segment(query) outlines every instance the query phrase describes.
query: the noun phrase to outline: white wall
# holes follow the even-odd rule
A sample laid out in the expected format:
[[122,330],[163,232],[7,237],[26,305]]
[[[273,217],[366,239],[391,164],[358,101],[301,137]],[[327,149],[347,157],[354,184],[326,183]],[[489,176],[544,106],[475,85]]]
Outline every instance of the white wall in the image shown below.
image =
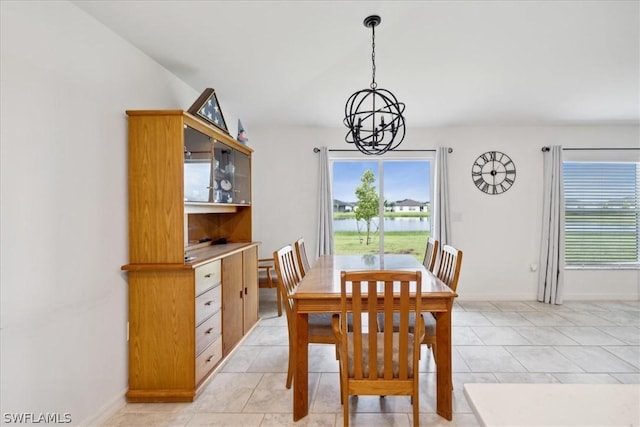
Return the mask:
[[[515,126],[459,127],[432,129],[408,129],[406,140],[400,148],[434,148],[438,146],[452,147],[449,170],[453,232],[452,243],[465,252],[459,288],[460,299],[535,299],[538,273],[531,271],[531,265],[538,265],[540,240],[542,199],[542,146],[561,145],[568,147],[640,147],[638,126],[586,126]],[[270,252],[302,236],[307,241],[309,256],[316,254],[316,246],[318,154],[313,153],[313,147],[325,145],[330,148],[349,148],[344,141],[344,129],[295,129],[252,129],[250,144],[254,149],[254,190],[254,238],[263,242],[260,251],[261,256],[268,256]],[[567,270],[565,299],[623,298],[636,300],[640,294],[640,272],[636,270]],[[490,196],[480,192],[471,181],[471,166],[479,154],[490,150],[503,151],[513,159],[517,167],[516,183],[508,192],[498,196]],[[625,151],[618,156],[639,161],[640,151]],[[606,155],[601,152],[581,152],[580,156]],[[566,151],[565,157],[579,155]]]
[[199,95],[146,56],[73,5],[66,2],[1,2],[1,9],[1,251],[1,413],[5,413],[40,412],[70,413],[73,424],[87,424],[97,416],[124,403],[127,381],[127,277],[119,268],[128,261],[126,109],[187,108]]
[[[1,175],[0,320],[0,412],[70,412],[73,423],[87,425],[98,416],[123,403],[127,384],[127,281],[119,266],[127,263],[126,109],[187,108],[199,95],[143,54],[67,2],[1,2],[0,171]],[[466,252],[460,287],[461,298],[534,298],[536,274],[529,271],[530,264],[537,262],[541,184],[541,146],[552,144],[571,146],[638,146],[638,127],[565,127],[451,128],[423,130],[409,128],[403,148],[449,146],[455,150],[451,157],[452,207],[456,219],[452,240]],[[315,146],[344,147],[344,129],[249,129],[254,154],[254,239],[263,241],[261,256],[302,236],[308,241],[310,255],[315,254],[316,230],[317,155],[311,150]],[[567,272],[567,297],[637,298],[640,281],[637,271],[589,272]],[[519,170],[515,186],[501,197],[482,195],[471,183],[470,168],[477,155],[490,149],[506,151],[515,161]]]

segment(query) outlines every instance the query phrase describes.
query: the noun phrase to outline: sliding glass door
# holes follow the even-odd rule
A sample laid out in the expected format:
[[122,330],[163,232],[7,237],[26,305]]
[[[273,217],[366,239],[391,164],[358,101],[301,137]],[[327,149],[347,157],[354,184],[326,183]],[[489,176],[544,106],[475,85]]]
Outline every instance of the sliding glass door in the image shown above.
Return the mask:
[[334,250],[336,254],[370,254],[385,253],[410,254],[422,261],[431,227],[431,159],[391,160],[374,159],[354,160],[340,160],[333,160],[332,174],[333,178]]

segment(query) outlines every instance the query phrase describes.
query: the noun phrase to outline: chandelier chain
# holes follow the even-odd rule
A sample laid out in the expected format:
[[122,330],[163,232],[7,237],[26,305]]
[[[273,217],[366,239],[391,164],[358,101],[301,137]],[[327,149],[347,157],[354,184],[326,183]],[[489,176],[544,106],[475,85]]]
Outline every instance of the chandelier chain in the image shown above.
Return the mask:
[[374,25],[370,28],[372,28],[372,56],[371,54],[372,62],[372,81],[371,86],[370,84],[371,89],[376,89],[377,85],[376,81],[375,80],[376,71],[375,56],[375,25]]

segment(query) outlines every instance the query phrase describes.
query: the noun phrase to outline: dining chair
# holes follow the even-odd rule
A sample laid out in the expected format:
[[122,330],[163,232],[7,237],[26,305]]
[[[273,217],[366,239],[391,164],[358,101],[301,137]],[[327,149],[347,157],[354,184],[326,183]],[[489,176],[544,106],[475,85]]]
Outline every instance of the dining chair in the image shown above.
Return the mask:
[[439,241],[433,237],[429,237],[427,243],[425,255],[423,260],[423,264],[425,268],[432,272],[434,272],[436,262],[438,255],[439,245]]
[[[444,245],[440,253],[438,267],[434,274],[443,282],[455,292],[456,291],[462,262],[463,252],[450,245]],[[424,312],[422,315],[425,328],[425,334],[422,343],[427,345],[427,347],[431,349],[434,356],[434,362],[436,357],[436,324],[435,315],[430,312]],[[399,321],[397,315],[393,318],[393,327],[396,331],[399,326]],[[378,323],[384,326],[384,314],[378,314]],[[414,317],[410,315],[410,330],[413,330]]]
[[[300,276],[297,270],[294,255],[294,251],[292,245],[286,245],[273,253],[273,257],[275,261],[275,267],[278,279],[277,283],[278,289],[282,297],[284,303],[288,327],[289,349],[289,357],[286,385],[287,390],[291,387],[294,369],[293,363],[294,363],[293,353],[295,349],[295,324],[294,301],[292,296],[301,280]],[[334,346],[336,342],[332,327],[332,314],[308,314],[308,343],[333,344]]]
[[[369,270],[371,271],[341,271],[341,313],[333,316],[332,322],[337,344],[339,367],[341,402],[343,404],[344,426],[349,426],[349,395],[410,395],[413,406],[413,426],[419,426],[419,368],[420,346],[424,333],[424,324],[419,322],[415,333],[411,333],[409,321],[412,312],[415,319],[421,319],[421,291],[422,275],[421,271]],[[378,332],[378,313],[384,313],[385,324],[382,332]],[[396,315],[400,324],[397,331],[393,329],[393,319]],[[411,304],[411,294],[415,293],[415,304]],[[352,318],[347,321],[349,314]]]
[[310,264],[306,252],[304,240],[303,238],[299,238],[294,244],[296,253],[297,263],[299,270],[301,278],[303,278],[310,269]]
[[454,291],[456,291],[459,278],[463,255],[462,251],[450,245],[444,245],[440,253],[440,260],[435,275],[449,287]]
[[278,290],[277,284],[278,280],[277,273],[275,267],[275,262],[273,258],[262,258],[258,260],[258,284],[259,288],[264,288],[275,289],[276,295],[278,317],[282,316],[282,301],[281,294]]
[[[462,251],[450,245],[444,245],[440,253],[438,268],[435,275],[450,288],[455,292],[457,289],[463,255]],[[432,312],[423,313],[425,328],[425,336],[423,342],[432,350],[436,363],[436,325],[435,316]]]

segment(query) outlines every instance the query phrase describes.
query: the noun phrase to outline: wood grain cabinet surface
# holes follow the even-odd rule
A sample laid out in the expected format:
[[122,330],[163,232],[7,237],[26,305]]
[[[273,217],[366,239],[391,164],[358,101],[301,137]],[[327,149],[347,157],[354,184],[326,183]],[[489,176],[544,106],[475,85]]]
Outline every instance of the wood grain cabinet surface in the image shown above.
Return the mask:
[[[222,361],[258,321],[257,242],[252,242],[251,201],[251,149],[233,140],[230,136],[181,110],[127,111],[129,123],[129,263],[121,268],[129,273],[129,388],[125,396],[132,402],[170,402],[194,400]],[[215,192],[221,161],[225,177],[233,185],[226,193],[233,195],[236,184],[243,195],[234,200],[233,196],[217,197]]]

